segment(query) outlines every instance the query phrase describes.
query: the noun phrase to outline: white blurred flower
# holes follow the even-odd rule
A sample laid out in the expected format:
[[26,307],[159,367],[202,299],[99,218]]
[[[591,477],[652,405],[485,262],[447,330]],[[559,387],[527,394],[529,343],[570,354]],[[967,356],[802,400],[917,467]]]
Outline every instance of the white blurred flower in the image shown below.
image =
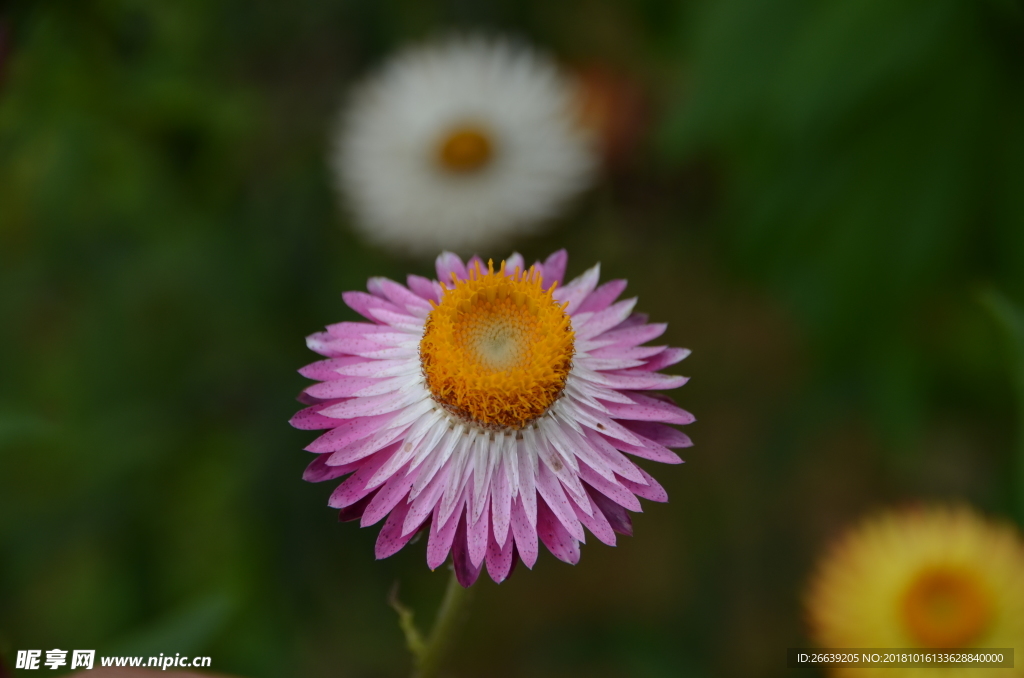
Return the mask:
[[567,199],[587,186],[596,161],[589,136],[578,123],[574,88],[552,62],[528,47],[501,39],[462,37],[419,46],[399,54],[357,89],[339,121],[332,158],[339,186],[366,237],[378,243],[413,253],[433,252],[442,248],[465,251],[490,245],[531,230],[558,211]]

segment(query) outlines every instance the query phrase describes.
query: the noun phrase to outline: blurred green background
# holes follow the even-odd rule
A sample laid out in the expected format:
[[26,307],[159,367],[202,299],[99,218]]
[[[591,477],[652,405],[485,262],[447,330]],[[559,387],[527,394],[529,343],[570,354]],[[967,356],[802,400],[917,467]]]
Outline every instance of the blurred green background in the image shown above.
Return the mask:
[[635,534],[613,549],[589,543],[575,569],[543,554],[534,572],[522,568],[504,585],[482,582],[453,669],[460,676],[613,678],[805,675],[785,668],[785,647],[807,645],[799,595],[817,554],[843,527],[875,507],[931,500],[966,500],[990,513],[1024,518],[1024,314],[1024,12],[1018,0],[587,0],[500,2],[385,0],[52,1],[0,3],[0,657],[28,648],[96,649],[99,654],[175,652],[212,655],[214,670],[255,678],[404,676],[409,663],[387,594],[394,581],[425,622],[439,599],[447,576],[426,569],[421,543],[379,564],[372,559],[376,531],[339,523],[325,502],[333,486],[300,481],[312,435],[286,425],[305,382],[294,370],[314,359],[302,339],[326,324],[356,317],[338,297],[373,275],[431,274],[432,261],[397,259],[356,239],[339,211],[325,163],[329,130],[348,85],[407,41],[469,27],[524,36],[571,65],[614,71],[644,95],[634,140],[587,195],[544,235],[511,244],[531,260],[566,245],[573,276],[600,259],[606,277],[627,277],[645,312],[670,323],[667,339],[695,351],[678,369],[694,379],[674,396],[698,417],[686,466],[655,469],[672,500],[635,518]]

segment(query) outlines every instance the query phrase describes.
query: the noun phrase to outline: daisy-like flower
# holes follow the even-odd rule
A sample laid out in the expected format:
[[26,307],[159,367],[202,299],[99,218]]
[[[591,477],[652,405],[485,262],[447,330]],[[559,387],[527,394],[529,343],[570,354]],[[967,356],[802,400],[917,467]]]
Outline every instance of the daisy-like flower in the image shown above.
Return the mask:
[[307,338],[308,347],[327,357],[299,371],[321,382],[304,390],[303,399],[312,405],[291,419],[301,429],[329,429],[306,449],[318,454],[303,476],[313,482],[351,475],[331,494],[330,506],[341,509],[341,519],[372,525],[386,518],[376,544],[377,559],[395,554],[421,529],[428,532],[427,561],[431,570],[443,564],[451,551],[459,583],[471,586],[484,564],[494,581],[504,581],[518,558],[532,568],[538,555],[538,539],[560,560],[576,564],[586,528],[603,543],[615,545],[615,533],[632,534],[628,510],[641,511],[637,497],[666,502],[664,489],[627,455],[671,464],[682,461],[671,449],[691,445],[687,436],[666,424],[689,424],[694,418],[665,397],[645,392],[682,386],[687,379],[657,372],[687,357],[687,349],[642,345],[664,333],[666,325],[647,323],[647,316],[633,312],[636,299],[616,301],[627,284],[619,279],[598,286],[599,265],[561,287],[567,256],[563,249],[525,271],[522,256],[514,254],[497,268],[474,257],[466,266],[458,256],[445,252],[435,262],[440,282],[410,275],[406,286],[384,278],[370,278],[367,292],[345,292],[344,302],[371,322],[341,322]]
[[[813,637],[824,648],[1019,648],[1024,637],[1024,543],[1013,526],[989,522],[965,507],[920,509],[883,514],[867,521],[844,536],[823,561],[806,597]],[[1008,669],[959,667],[955,669],[889,668],[835,668],[833,676],[935,676],[938,669],[944,675],[969,676],[1024,676],[1024,668]]]
[[374,242],[415,253],[478,248],[528,230],[554,215],[567,199],[588,185],[596,159],[587,131],[579,123],[574,88],[551,61],[522,45],[498,39],[454,38],[404,51],[355,91],[339,122],[332,160],[339,184],[364,234]]

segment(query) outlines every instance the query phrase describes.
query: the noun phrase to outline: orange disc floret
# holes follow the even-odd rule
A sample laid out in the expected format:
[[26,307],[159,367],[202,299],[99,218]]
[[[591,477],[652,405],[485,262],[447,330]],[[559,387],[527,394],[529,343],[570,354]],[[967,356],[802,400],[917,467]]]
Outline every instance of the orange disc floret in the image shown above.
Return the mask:
[[905,626],[910,635],[923,647],[936,648],[952,648],[969,647],[982,633],[991,621],[993,612],[992,595],[983,579],[971,569],[964,566],[932,565],[924,568],[913,577],[903,596],[902,609]]
[[442,168],[455,173],[470,173],[481,169],[488,165],[494,153],[492,136],[481,128],[473,126],[464,126],[454,130],[445,137],[438,150],[438,159]]
[[565,306],[553,298],[554,285],[545,290],[539,272],[534,268],[507,274],[504,261],[497,272],[490,261],[486,273],[478,265],[467,280],[453,279],[453,287],[444,286],[444,295],[428,316],[419,349],[422,370],[433,399],[458,418],[484,428],[520,430],[543,415],[562,393],[571,368],[574,351],[574,334]]

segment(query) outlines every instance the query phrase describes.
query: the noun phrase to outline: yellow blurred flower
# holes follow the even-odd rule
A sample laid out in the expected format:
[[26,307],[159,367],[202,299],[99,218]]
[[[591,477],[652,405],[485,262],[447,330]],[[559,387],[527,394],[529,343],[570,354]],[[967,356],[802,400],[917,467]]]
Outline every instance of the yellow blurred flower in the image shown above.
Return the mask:
[[832,675],[868,677],[941,676],[1024,676],[1024,543],[1015,527],[987,520],[967,507],[899,510],[873,517],[847,533],[823,560],[810,586],[806,602],[812,636],[824,648],[1016,648],[1015,668],[834,668]]

